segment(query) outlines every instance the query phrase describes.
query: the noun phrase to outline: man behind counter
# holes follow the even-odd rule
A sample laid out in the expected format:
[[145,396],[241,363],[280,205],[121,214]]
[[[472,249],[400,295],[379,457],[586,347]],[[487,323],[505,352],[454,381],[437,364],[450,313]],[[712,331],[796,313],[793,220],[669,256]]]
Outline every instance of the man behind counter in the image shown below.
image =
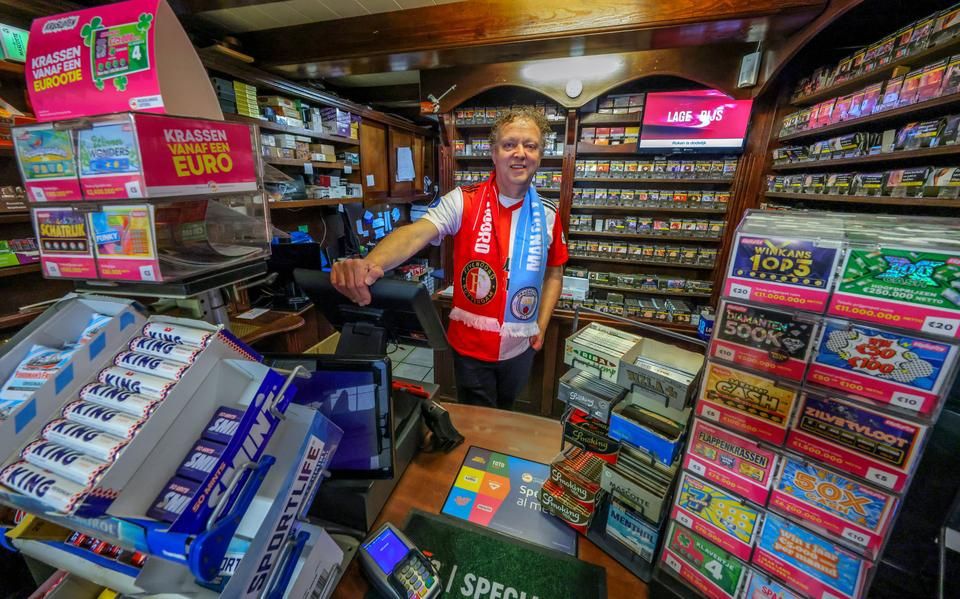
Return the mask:
[[433,203],[424,218],[400,228],[381,240],[365,258],[341,261],[332,266],[331,281],[339,291],[361,306],[370,302],[369,287],[389,270],[403,263],[431,242],[439,243],[445,236],[453,235],[453,268],[454,294],[447,339],[452,347],[459,402],[509,409],[529,377],[535,352],[542,347],[543,337],[562,288],[562,273],[568,254],[556,203],[539,197],[531,184],[543,156],[549,121],[530,106],[510,110],[495,121],[490,134],[494,171],[484,182],[456,188]]

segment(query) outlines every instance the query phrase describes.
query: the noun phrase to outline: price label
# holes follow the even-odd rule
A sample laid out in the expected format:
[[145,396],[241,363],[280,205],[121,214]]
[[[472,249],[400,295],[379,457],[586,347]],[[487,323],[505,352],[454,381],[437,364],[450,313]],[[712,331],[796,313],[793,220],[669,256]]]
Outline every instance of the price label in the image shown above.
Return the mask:
[[152,265],[148,265],[139,267],[139,272],[141,280],[148,281],[156,281],[156,276],[155,271]]
[[348,164],[344,164],[343,170],[344,174],[351,174],[352,172],[352,165]]
[[706,470],[705,466],[701,463],[695,460],[691,459],[688,464],[688,469],[698,475],[705,476],[706,474]]
[[49,276],[56,277],[60,277],[61,275],[59,268],[57,264],[53,262],[47,262],[46,265],[46,269]]
[[312,163],[311,162],[307,162],[303,164],[304,168],[304,173],[308,175],[313,175],[314,173],[314,168]]
[[921,330],[927,333],[944,336],[954,337],[960,335],[960,319],[954,319],[935,316],[927,316],[924,320]]
[[665,564],[675,571],[680,572],[681,569],[681,565],[679,561],[671,555],[667,554],[664,559]]
[[34,188],[31,190],[34,197],[34,201],[43,202],[47,201],[45,194],[43,189],[39,188]]
[[900,476],[871,467],[867,471],[866,478],[871,481],[876,483],[889,489],[893,489],[898,481]]
[[739,284],[731,284],[730,291],[730,296],[738,299],[749,300],[751,297],[752,288],[751,287]]
[[142,198],[142,190],[140,185],[138,181],[130,181],[125,183],[125,189],[127,194],[129,198]]
[[714,353],[716,357],[729,361],[734,361],[736,356],[736,351],[727,347],[718,345]]
[[702,413],[704,417],[714,421],[720,421],[720,415],[719,411],[713,408],[708,406],[704,406]]
[[692,528],[693,523],[691,518],[687,514],[680,512],[677,516],[676,520],[688,528]]
[[921,409],[924,401],[924,398],[914,395],[901,392],[897,392],[892,397],[890,403],[893,405],[916,412]]
[[861,546],[867,546],[869,542],[867,535],[857,531],[848,528],[844,528],[842,532],[842,537],[855,543]]

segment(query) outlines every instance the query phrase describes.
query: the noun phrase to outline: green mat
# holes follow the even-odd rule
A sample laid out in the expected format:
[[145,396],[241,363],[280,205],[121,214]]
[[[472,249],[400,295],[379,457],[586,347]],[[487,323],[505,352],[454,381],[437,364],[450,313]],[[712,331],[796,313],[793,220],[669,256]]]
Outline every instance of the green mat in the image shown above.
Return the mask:
[[494,597],[517,599],[606,599],[606,570],[558,552],[529,543],[512,539],[500,534],[447,516],[430,514],[412,509],[404,528],[406,535],[439,566],[439,575],[446,592],[441,596],[451,598],[490,599]]

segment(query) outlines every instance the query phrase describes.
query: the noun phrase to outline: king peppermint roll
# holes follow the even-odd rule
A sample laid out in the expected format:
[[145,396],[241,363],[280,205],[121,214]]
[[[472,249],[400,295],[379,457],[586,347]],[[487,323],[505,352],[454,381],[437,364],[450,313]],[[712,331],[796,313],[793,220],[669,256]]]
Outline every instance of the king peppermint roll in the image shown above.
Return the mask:
[[69,421],[89,426],[124,439],[132,439],[145,420],[117,410],[81,400],[72,402],[63,408],[62,414]]
[[31,443],[21,451],[21,458],[33,465],[42,468],[76,483],[86,486],[93,484],[101,474],[105,471],[109,464],[90,457],[76,450],[41,439]]
[[114,436],[86,425],[62,419],[52,421],[45,426],[42,432],[42,438],[79,451],[94,458],[110,462],[126,444],[128,440]]
[[114,365],[176,382],[190,366],[149,355],[127,351],[119,353],[114,359]]
[[99,383],[93,383],[84,387],[80,392],[80,399],[110,408],[124,412],[138,418],[147,418],[153,410],[160,402],[157,400],[138,395],[134,393]]
[[176,382],[159,377],[116,366],[103,369],[98,376],[98,382],[135,393],[152,399],[161,400],[165,398]]
[[182,325],[159,322],[152,322],[145,325],[141,332],[145,336],[167,342],[178,344],[184,344],[193,346],[199,348],[204,348],[215,335],[215,333],[209,331],[188,327]]
[[192,364],[201,352],[201,349],[193,346],[164,341],[150,337],[140,336],[135,338],[129,343],[128,347],[130,351],[184,364]]
[[18,461],[0,471],[0,483],[14,490],[23,495],[34,498],[57,511],[65,513],[71,513],[87,492],[86,487],[38,467],[25,461]]

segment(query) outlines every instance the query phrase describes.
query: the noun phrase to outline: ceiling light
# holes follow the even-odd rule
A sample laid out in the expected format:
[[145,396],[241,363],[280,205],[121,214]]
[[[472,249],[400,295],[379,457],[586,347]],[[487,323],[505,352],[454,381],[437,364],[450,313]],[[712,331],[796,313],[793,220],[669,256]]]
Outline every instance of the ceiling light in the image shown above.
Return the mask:
[[624,68],[624,61],[622,57],[614,55],[603,55],[599,56],[586,56],[537,61],[521,68],[521,75],[526,79],[534,82],[543,83],[553,81],[566,81],[570,79],[590,80],[607,78]]

